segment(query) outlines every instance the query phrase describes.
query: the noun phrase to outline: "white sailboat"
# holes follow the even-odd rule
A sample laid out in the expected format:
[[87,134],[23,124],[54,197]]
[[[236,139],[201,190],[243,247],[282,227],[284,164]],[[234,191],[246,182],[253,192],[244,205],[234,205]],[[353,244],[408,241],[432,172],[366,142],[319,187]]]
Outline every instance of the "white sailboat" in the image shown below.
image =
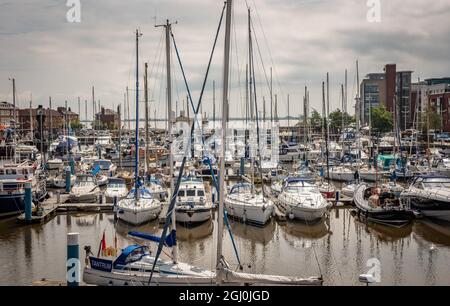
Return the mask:
[[118,202],[118,218],[121,220],[134,225],[138,225],[157,218],[162,209],[160,201],[153,197],[147,188],[141,185],[139,174],[139,83],[138,78],[139,74],[138,63],[139,58],[138,55],[138,45],[140,33],[136,29],[136,129],[135,140],[136,138],[135,147],[136,147],[135,154],[135,185],[126,198]]

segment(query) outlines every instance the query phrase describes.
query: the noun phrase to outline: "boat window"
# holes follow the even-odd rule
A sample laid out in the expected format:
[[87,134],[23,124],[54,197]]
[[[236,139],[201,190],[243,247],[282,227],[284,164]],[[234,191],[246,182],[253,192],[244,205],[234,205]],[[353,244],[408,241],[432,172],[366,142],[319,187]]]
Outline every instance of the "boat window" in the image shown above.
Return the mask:
[[138,249],[136,249],[129,254],[126,260],[126,263],[128,263],[136,261],[141,259],[145,254],[145,252],[140,248]]
[[197,196],[203,197],[204,195],[204,191],[202,190],[198,190],[197,192]]
[[188,190],[186,191],[187,195],[188,196],[195,196],[195,190]]
[[431,178],[433,179],[428,179],[423,182],[424,187],[427,188],[449,188],[450,186],[450,179],[440,178]]
[[183,197],[185,196],[185,191],[183,190],[179,190],[178,195],[178,196]]
[[111,163],[109,161],[103,160],[105,161],[101,160],[103,161],[95,161],[94,163],[94,167],[96,167],[98,165],[101,170],[108,170],[110,167]]

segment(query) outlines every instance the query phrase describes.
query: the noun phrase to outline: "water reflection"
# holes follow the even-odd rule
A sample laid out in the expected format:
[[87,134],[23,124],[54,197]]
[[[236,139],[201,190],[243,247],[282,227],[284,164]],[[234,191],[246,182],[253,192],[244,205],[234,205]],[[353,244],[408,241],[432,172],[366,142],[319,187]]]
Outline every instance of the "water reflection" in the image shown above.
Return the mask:
[[433,221],[424,219],[416,222],[413,227],[414,234],[419,236],[426,241],[445,246],[450,246],[450,224],[446,222],[434,220]]
[[184,226],[177,227],[177,239],[180,241],[193,241],[200,240],[204,239],[209,236],[213,233],[214,226],[212,221],[210,220],[194,227],[182,227]]
[[[328,220],[320,223],[310,224],[292,221],[282,224],[272,221],[266,227],[260,228],[231,221],[230,224],[240,258],[246,272],[301,276],[323,275],[326,285],[358,285],[358,275],[369,271],[366,265],[368,258],[378,258],[382,264],[382,285],[450,285],[450,275],[447,268],[450,255],[450,224],[424,220],[417,221],[408,227],[396,228],[362,222],[352,215],[348,209],[341,209],[337,212],[332,209]],[[29,285],[35,280],[43,278],[62,280],[65,276],[66,236],[67,232],[80,232],[80,247],[91,244],[93,252],[97,253],[104,231],[108,246],[112,246],[116,237],[119,249],[134,243],[147,244],[154,251],[158,244],[129,236],[128,231],[139,231],[159,236],[162,230],[160,224],[156,221],[136,227],[115,220],[112,214],[98,214],[81,213],[67,215],[62,213],[43,225],[38,224],[27,226],[17,224],[15,218],[0,219],[0,285],[15,284]],[[214,269],[217,232],[216,219],[196,227],[190,228],[177,227],[179,261],[210,269]],[[230,237],[225,228],[224,233],[224,256],[235,268],[236,258]],[[170,251],[165,248],[162,257],[168,258]],[[84,252],[80,248],[80,256],[84,256]]]
[[263,227],[258,227],[250,225],[235,221],[230,220],[230,224],[231,230],[234,236],[250,241],[264,245],[268,244],[272,240],[274,236],[275,227],[276,227],[275,221],[271,220]]

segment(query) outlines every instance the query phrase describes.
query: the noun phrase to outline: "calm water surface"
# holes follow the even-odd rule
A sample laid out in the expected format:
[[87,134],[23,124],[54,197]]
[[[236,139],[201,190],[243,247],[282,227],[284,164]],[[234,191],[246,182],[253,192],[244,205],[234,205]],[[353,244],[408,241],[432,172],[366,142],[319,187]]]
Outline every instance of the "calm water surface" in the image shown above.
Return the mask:
[[[376,225],[368,225],[360,221],[347,209],[333,209],[328,221],[314,225],[292,222],[283,225],[273,222],[264,228],[257,228],[230,221],[237,245],[239,256],[246,272],[300,276],[312,276],[323,275],[325,285],[359,285],[358,275],[368,272],[367,259],[378,258],[381,263],[381,285],[450,285],[450,225],[426,221],[418,221],[407,227],[399,229]],[[126,233],[134,228],[120,222],[115,224],[113,214],[60,214],[44,225],[22,226],[15,223],[15,218],[0,220],[0,285],[30,285],[34,281],[44,278],[55,280],[65,280],[66,236],[67,232],[80,232],[80,257],[84,258],[83,246],[90,245],[96,254],[102,233],[105,230],[108,246],[113,244],[114,233],[117,233],[118,247],[124,247],[134,242]],[[212,270],[215,263],[216,225],[215,221],[188,229],[178,226],[179,254],[180,260]],[[224,254],[228,261],[235,267],[237,263],[228,233],[224,234]],[[136,229],[156,234],[161,232],[158,223],[154,222]],[[155,251],[155,245],[150,243],[151,248]]]

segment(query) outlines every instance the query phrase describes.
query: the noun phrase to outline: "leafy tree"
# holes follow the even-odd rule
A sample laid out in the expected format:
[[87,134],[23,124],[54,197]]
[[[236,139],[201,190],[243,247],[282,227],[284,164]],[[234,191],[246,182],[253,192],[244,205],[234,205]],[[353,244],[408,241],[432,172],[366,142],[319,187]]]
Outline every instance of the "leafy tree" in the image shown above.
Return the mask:
[[442,128],[442,116],[437,113],[432,107],[427,107],[424,113],[422,115],[421,113],[422,121],[420,128],[423,133],[427,133],[427,129],[430,130],[441,130]]
[[322,118],[318,111],[315,109],[313,109],[311,115],[310,119],[310,123],[311,127],[315,130],[320,129],[320,128],[323,124]]
[[380,105],[382,106],[372,108],[371,118],[372,124],[372,129],[373,129],[381,133],[384,133],[389,132],[393,130],[393,118],[392,113],[386,110],[385,105]]
[[70,123],[70,127],[74,130],[79,130],[83,128],[83,124],[78,120],[80,119],[75,119],[77,120],[72,120]]
[[343,114],[341,110],[337,109],[336,111],[330,113],[329,116],[330,127],[334,133],[338,133],[342,128],[342,118],[344,121],[344,127],[348,127],[347,126],[355,121],[354,117],[349,115],[350,114],[346,113]]

